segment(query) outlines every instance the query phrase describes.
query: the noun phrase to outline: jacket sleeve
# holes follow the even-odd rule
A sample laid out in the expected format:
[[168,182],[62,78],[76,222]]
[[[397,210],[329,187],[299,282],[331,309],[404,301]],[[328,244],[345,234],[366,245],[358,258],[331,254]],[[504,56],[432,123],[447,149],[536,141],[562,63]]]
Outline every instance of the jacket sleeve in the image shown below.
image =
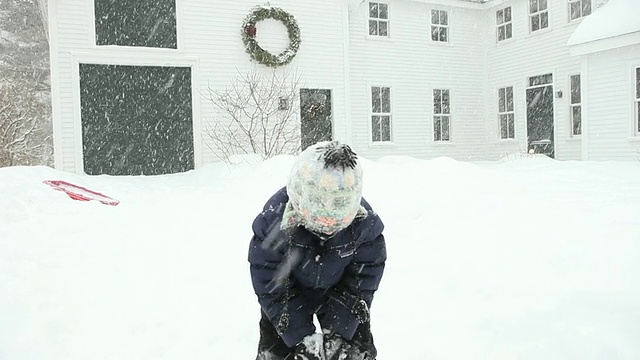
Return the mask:
[[293,347],[297,344],[306,336],[313,333],[315,329],[312,318],[313,313],[294,290],[294,285],[288,270],[292,265],[289,261],[295,261],[295,257],[289,256],[285,242],[283,238],[284,234],[279,229],[279,222],[271,219],[268,212],[264,212],[254,220],[253,226],[254,234],[251,241],[249,251],[250,272],[255,293],[262,310],[267,316],[287,346]]
[[[329,291],[330,298],[327,305],[327,312],[330,319],[337,319],[328,324],[329,330],[335,331],[347,340],[351,340],[359,324],[368,321],[368,310],[371,306],[375,292],[382,278],[387,257],[385,240],[382,233],[384,226],[381,220],[373,211],[369,211],[369,215],[362,221],[360,234],[356,234],[356,248],[353,261],[348,265],[340,282]],[[367,305],[363,308],[362,300]]]

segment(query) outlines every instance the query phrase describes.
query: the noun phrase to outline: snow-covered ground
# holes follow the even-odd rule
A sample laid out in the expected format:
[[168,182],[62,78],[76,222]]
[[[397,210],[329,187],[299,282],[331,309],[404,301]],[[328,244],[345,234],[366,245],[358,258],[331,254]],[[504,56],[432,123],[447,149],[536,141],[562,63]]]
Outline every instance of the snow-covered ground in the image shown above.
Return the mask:
[[[539,157],[480,164],[473,164],[442,158],[426,161],[394,156],[374,162],[365,160],[365,195],[385,222],[389,261],[372,309],[372,325],[381,360],[472,359],[640,359],[640,163],[559,162]],[[173,359],[254,359],[259,309],[250,284],[247,257],[251,221],[268,197],[285,183],[293,157],[283,156],[264,162],[231,166],[216,164],[189,173],[154,177],[79,176],[42,167],[0,168],[0,360]],[[45,180],[66,180],[121,200],[119,206],[77,201],[41,183]]]

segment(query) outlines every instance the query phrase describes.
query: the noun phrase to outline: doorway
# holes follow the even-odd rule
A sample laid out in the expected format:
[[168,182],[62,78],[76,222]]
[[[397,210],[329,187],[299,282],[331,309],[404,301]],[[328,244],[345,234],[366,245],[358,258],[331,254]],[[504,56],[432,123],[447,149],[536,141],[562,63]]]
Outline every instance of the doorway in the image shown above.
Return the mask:
[[529,153],[542,154],[549,156],[551,158],[555,158],[554,133],[553,83],[553,74],[546,74],[544,75],[530,77],[526,94],[527,118],[527,149]]

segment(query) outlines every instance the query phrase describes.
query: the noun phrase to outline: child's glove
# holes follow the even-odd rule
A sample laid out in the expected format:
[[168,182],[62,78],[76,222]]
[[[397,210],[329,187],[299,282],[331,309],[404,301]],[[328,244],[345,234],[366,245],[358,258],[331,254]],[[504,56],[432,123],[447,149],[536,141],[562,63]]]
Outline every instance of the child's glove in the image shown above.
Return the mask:
[[322,334],[313,334],[305,337],[296,347],[293,354],[293,360],[322,360],[324,359],[322,355],[323,350],[322,345]]
[[349,359],[349,353],[348,348],[349,346],[345,340],[339,335],[333,332],[325,330],[323,341],[323,346],[326,360],[338,360]]
[[361,324],[368,323],[370,320],[370,315],[368,306],[366,302],[362,299],[358,299],[355,304],[352,310],[352,312],[355,316],[359,322]]

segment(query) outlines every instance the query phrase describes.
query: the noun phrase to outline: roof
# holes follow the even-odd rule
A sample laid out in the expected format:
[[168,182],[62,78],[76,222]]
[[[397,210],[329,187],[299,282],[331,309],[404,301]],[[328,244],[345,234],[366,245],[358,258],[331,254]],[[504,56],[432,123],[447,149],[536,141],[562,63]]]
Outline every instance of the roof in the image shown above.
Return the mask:
[[583,20],[569,39],[567,44],[570,46],[578,45],[596,41],[610,39],[636,33],[640,33],[640,22],[639,18],[640,12],[640,0],[610,0],[609,2]]

